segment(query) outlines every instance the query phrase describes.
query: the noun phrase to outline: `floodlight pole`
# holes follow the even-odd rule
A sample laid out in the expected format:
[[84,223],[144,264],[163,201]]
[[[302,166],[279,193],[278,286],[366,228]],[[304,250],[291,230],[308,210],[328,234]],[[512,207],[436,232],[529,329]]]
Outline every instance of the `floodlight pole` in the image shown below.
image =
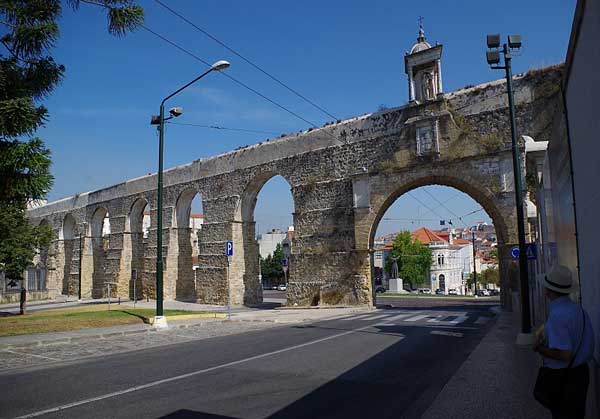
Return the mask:
[[511,52],[508,44],[504,44],[500,51],[504,56],[504,66],[492,66],[491,69],[504,69],[506,73],[507,90],[509,105],[509,111],[511,131],[514,183],[516,203],[519,250],[520,289],[521,299],[521,332],[523,339],[517,339],[525,342],[525,337],[531,334],[530,298],[529,291],[529,281],[525,234],[525,223],[523,207],[523,198],[521,168],[521,160],[519,154],[518,135],[515,116],[514,94],[512,84]]
[[507,44],[504,44],[503,48],[507,85],[512,142],[512,151],[517,217],[519,248],[520,252],[519,259],[521,302],[522,334],[531,334],[530,303],[528,265],[527,260],[525,234],[525,223],[523,207],[523,197],[521,171],[521,160],[519,154],[518,136],[515,116],[514,95],[512,84],[511,54]]
[[[162,221],[163,217],[163,160],[164,138],[164,129],[165,121],[176,115],[165,118],[164,113],[164,106],[166,101],[182,91],[213,71],[219,71],[229,66],[229,62],[219,61],[208,70],[190,82],[175,91],[163,99],[160,105],[160,113],[158,117],[159,145],[158,182],[157,189],[157,244],[156,267],[156,306],[155,327],[168,327],[163,314],[163,268],[162,245],[163,225]],[[156,117],[153,117],[152,120],[154,125]]]

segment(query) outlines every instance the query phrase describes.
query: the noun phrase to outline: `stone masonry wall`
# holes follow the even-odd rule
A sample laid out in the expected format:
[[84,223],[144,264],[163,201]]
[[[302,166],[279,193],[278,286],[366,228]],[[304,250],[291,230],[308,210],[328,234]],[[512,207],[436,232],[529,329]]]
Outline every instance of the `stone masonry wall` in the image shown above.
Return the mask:
[[[400,195],[417,187],[432,184],[448,185],[467,193],[483,206],[496,225],[501,250],[516,242],[516,219],[505,83],[496,81],[446,94],[433,101],[387,110],[331,124],[170,169],[165,172],[163,243],[165,297],[219,304],[250,304],[262,301],[262,290],[258,278],[258,252],[253,215],[257,196],[265,182],[275,175],[283,176],[289,184],[295,203],[294,217],[295,237],[290,262],[288,301],[291,305],[344,304],[368,305],[372,301],[371,260],[373,237],[383,213]],[[102,284],[109,279],[117,284],[116,293],[123,297],[130,296],[131,269],[143,260],[142,292],[151,298],[154,294],[156,243],[156,176],[150,175],[52,203],[28,212],[32,222],[47,221],[59,232],[67,212],[74,216],[81,231],[87,231],[82,258],[82,289],[97,296],[103,295]],[[556,104],[561,67],[550,67],[514,77],[520,135],[531,135],[536,140],[546,140]],[[184,214],[193,193],[201,194],[205,219],[199,239],[199,266],[195,280],[191,266],[191,248],[188,228],[177,225],[177,214]],[[132,206],[137,199],[144,199],[152,209],[152,225],[141,255],[139,242],[127,235]],[[105,254],[100,252],[90,229],[94,213],[101,206],[110,214],[111,230],[109,247]],[[417,154],[417,138],[425,127],[436,127],[437,147],[434,153]],[[229,265],[224,252],[226,240],[234,241],[234,254]],[[503,278],[507,277],[508,259],[500,264]]]

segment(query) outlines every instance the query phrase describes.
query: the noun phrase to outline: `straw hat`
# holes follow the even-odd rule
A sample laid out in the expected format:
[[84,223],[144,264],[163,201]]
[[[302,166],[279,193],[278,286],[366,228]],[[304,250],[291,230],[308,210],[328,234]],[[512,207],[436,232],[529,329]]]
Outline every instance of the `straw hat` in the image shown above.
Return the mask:
[[570,269],[562,265],[555,265],[550,271],[549,273],[545,275],[543,284],[547,288],[553,291],[564,294],[568,294],[576,290],[573,284],[572,275]]

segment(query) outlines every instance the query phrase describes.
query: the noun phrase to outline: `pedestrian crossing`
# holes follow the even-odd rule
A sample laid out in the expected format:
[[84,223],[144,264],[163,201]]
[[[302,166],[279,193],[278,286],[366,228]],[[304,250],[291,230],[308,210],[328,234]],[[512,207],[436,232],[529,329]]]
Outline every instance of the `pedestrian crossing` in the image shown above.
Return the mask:
[[414,325],[423,324],[430,326],[442,325],[447,326],[456,326],[465,324],[483,326],[492,318],[489,314],[483,314],[475,312],[461,312],[425,310],[391,310],[386,313],[381,311],[373,312],[368,314],[352,315],[341,318],[341,321],[362,321],[367,322],[376,320],[380,321],[374,326],[387,326],[399,324],[416,324]]

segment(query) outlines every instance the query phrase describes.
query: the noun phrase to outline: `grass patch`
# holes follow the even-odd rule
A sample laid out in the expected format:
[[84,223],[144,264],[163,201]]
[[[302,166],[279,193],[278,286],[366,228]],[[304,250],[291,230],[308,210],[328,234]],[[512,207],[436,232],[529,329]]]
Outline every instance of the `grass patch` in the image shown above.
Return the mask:
[[[7,336],[65,331],[133,324],[149,324],[150,318],[154,317],[155,313],[154,309],[136,309],[123,307],[112,303],[110,311],[107,304],[59,309],[53,309],[35,312],[23,315],[3,315],[0,319],[0,337]],[[169,316],[196,314],[203,313],[199,312],[180,310],[164,310],[164,315]]]

